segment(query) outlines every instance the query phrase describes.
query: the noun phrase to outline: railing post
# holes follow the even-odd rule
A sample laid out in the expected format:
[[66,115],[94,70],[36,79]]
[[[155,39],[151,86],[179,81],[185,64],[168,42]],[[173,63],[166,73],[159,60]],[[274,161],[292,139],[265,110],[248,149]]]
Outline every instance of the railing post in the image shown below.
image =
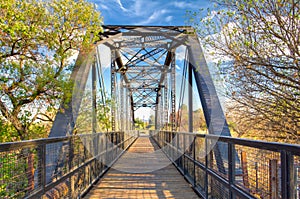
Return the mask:
[[208,156],[210,156],[210,153],[212,152],[208,151],[208,140],[206,136],[205,136],[204,140],[205,138],[205,183],[204,181],[205,185],[205,198],[208,199],[208,166],[209,162],[207,161],[209,161]]
[[183,165],[184,177],[186,174],[186,163],[185,165],[186,161],[186,155],[185,157],[186,153],[186,136],[187,135],[183,134],[183,139],[184,137],[183,142],[183,147],[184,145],[183,152]]
[[234,185],[235,177],[235,153],[234,155],[235,149],[234,144],[230,143],[228,143],[228,164],[229,170],[228,174],[229,186],[229,199],[234,198],[234,196],[232,192],[232,185]]
[[194,177],[193,184],[194,182],[194,187],[196,187],[196,135],[194,135],[193,144],[193,164],[194,162],[193,167],[194,173]]
[[177,132],[177,137],[176,144],[177,146],[176,147],[177,151],[176,154],[177,162],[176,160],[177,164],[177,167],[179,167],[180,163],[179,164],[180,159],[178,158],[182,158],[181,157],[179,149],[179,142],[180,136]]
[[163,131],[162,134],[162,147],[166,146],[165,145],[166,137],[166,131]]
[[[88,172],[87,165],[85,167],[84,165],[83,172],[84,170],[83,175],[83,186],[87,185],[85,184],[88,183],[88,174],[87,176]],[[83,159],[81,163],[84,163],[86,160],[88,155],[88,151],[85,146],[83,146],[84,152],[84,154]],[[85,137],[85,139],[89,140],[85,143],[88,143],[89,148],[93,148],[94,147],[93,145],[93,141],[88,138]]]
[[[72,169],[72,165],[73,167],[72,163],[74,155],[73,150],[74,139],[75,138],[71,137],[69,139],[69,152],[68,167],[69,173]],[[69,195],[71,198],[75,197],[75,181],[74,176],[71,176],[69,179]]]
[[289,152],[285,151],[281,151],[281,184],[282,194],[281,198],[284,199],[290,199],[294,198],[295,194],[294,195],[295,189],[294,174],[293,163],[294,163],[293,159],[293,155]]
[[107,155],[108,145],[108,138],[109,140],[108,135],[110,133],[106,133],[105,136],[105,158],[104,169],[108,168],[107,167],[108,161]]
[[40,178],[39,178],[41,185],[41,187],[43,191],[43,193],[45,193],[46,179],[46,144],[44,143],[42,143],[40,150],[40,151],[39,155],[41,160],[39,164],[40,164],[39,167]]

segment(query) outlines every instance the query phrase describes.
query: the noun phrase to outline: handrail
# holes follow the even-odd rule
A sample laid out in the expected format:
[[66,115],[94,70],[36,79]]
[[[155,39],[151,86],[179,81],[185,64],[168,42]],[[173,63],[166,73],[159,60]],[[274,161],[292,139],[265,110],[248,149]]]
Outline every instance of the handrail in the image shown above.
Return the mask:
[[[196,192],[203,198],[233,198],[231,197],[246,198],[300,198],[300,172],[298,168],[300,167],[300,145],[261,141],[223,136],[193,133],[164,131],[154,131],[150,133],[154,139],[177,168],[192,185]],[[220,165],[216,158],[219,154],[215,148],[222,146],[226,151],[226,155],[222,160],[224,171],[220,171]]]
[[[123,132],[113,132],[89,134],[31,140],[18,142],[0,143],[0,197],[9,198],[36,198],[44,195],[60,197],[77,198],[85,194],[89,189],[112,165],[135,140],[138,136],[138,131],[127,131]],[[53,162],[52,157],[60,157],[57,161]],[[49,176],[52,180],[49,182],[45,181]],[[55,171],[48,171],[55,167]]]
[[[241,145],[253,147],[275,151],[286,150],[293,152],[299,155],[300,155],[300,144],[289,144],[285,143],[273,142],[259,140],[255,140],[244,138],[235,138],[227,136],[216,135],[204,134],[195,133],[187,132],[176,132],[176,134],[181,134],[195,136],[205,138],[209,138],[209,139],[222,141],[234,144],[239,144]],[[161,131],[164,132],[172,132],[170,131]]]

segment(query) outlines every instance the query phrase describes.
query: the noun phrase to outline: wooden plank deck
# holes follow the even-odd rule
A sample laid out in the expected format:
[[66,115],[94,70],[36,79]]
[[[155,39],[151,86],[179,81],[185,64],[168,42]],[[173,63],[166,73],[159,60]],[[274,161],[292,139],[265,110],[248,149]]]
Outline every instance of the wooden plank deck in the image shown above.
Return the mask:
[[199,198],[188,183],[164,154],[162,151],[158,150],[158,146],[147,136],[141,136],[136,141],[128,150],[103,177],[90,191],[84,198],[87,199],[127,199],[131,198],[142,199],[169,199],[173,198],[184,199],[194,199]]

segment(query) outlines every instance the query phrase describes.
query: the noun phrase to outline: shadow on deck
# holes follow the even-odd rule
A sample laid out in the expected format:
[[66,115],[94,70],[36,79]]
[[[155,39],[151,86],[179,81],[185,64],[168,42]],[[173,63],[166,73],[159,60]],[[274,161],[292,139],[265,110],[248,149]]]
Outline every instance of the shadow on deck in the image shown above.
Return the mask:
[[84,198],[86,199],[113,198],[149,198],[153,199],[158,198],[162,199],[165,198],[199,198],[184,178],[178,171],[153,140],[148,136],[145,135],[138,138],[128,150],[113,166],[88,193]]

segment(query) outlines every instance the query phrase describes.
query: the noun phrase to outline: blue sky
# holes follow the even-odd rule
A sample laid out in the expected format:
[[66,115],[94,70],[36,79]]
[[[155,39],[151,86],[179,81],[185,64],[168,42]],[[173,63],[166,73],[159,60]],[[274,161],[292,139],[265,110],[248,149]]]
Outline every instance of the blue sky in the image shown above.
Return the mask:
[[175,1],[169,0],[88,0],[94,3],[98,6],[97,7],[101,12],[104,19],[104,23],[107,25],[173,25],[177,26],[182,25],[186,25],[186,11],[196,11],[202,8],[206,8],[210,5],[209,0],[179,0]]

